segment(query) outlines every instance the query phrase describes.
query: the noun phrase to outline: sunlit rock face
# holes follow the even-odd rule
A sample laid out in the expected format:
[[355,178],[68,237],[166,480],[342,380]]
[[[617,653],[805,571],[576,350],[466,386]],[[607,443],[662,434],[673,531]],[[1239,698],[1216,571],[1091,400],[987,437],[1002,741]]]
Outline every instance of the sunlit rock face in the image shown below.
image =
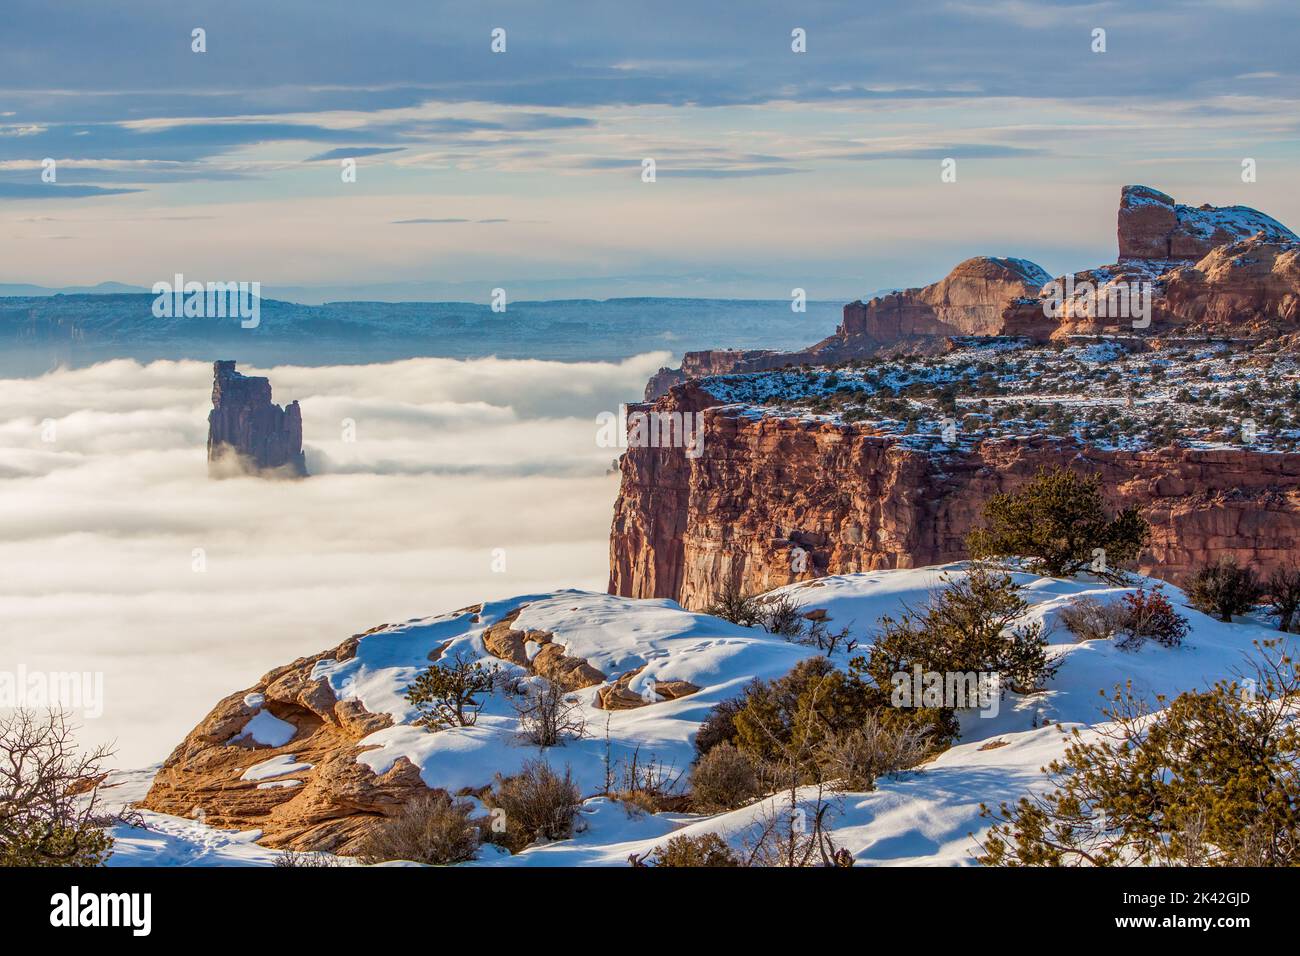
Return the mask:
[[1217,207],[1207,204],[1196,207],[1176,203],[1173,198],[1148,186],[1130,185],[1122,188],[1117,233],[1120,261],[1130,258],[1198,261],[1216,247],[1262,234],[1261,238],[1268,241],[1294,241],[1298,238],[1291,230],[1267,215],[1249,207],[1241,206]]

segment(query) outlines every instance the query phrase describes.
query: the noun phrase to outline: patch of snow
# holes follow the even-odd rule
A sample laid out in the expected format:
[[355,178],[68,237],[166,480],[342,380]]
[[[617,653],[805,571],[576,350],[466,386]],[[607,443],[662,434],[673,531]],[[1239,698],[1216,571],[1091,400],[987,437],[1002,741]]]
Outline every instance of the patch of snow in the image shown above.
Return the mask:
[[312,769],[313,765],[301,762],[296,762],[293,754],[280,754],[252,766],[243,772],[239,779],[249,781],[258,781]]
[[259,744],[271,747],[280,747],[291,741],[298,730],[294,725],[276,717],[265,709],[258,711],[245,725],[240,733],[231,738],[232,743],[247,737]]

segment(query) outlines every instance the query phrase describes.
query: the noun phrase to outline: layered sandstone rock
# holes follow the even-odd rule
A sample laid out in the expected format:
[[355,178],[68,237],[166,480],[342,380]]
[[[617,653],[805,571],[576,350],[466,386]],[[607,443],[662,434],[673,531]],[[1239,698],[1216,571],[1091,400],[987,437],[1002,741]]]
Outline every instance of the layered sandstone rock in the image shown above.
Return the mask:
[[307,474],[302,443],[302,420],[300,405],[295,400],[286,409],[272,403],[272,388],[267,378],[245,376],[238,372],[234,361],[217,361],[214,366],[213,409],[209,415],[208,458],[215,474],[223,474],[232,468],[251,474],[277,473],[301,478]]
[[662,368],[647,383],[645,401],[654,401],[675,385],[712,375],[762,371],[792,365],[839,362],[897,350],[941,350],[946,336],[1001,334],[1003,312],[1017,299],[1037,295],[1050,276],[1038,266],[1024,259],[976,257],[961,263],[942,279],[925,287],[904,290],[844,306],[842,323],[833,335],[803,350],[791,352],[764,350],[720,350],[687,352],[679,369]]
[[[329,652],[300,660],[267,673],[255,686],[224,698],[166,759],[142,805],[157,812],[198,819],[217,828],[260,829],[267,845],[353,852],[373,821],[395,813],[414,795],[427,790],[413,765],[403,760],[379,777],[357,761],[357,741],[392,722],[388,716],[368,713],[354,701],[337,701],[327,681],[310,677],[315,664],[322,659],[346,660],[354,656],[360,634]],[[294,786],[245,777],[249,769],[277,757],[292,759]],[[247,730],[251,720],[267,721],[266,715],[288,725],[289,740],[278,746],[259,744]]]
[[[1100,475],[1111,506],[1137,505],[1152,527],[1152,541],[1140,569],[1177,583],[1200,564],[1228,555],[1265,573],[1300,554],[1300,455],[1177,448],[1138,452],[1104,451],[1046,437],[983,443],[963,452],[916,449],[895,437],[872,434],[871,427],[742,414],[732,408],[707,409],[702,456],[692,459],[672,448],[632,448],[625,453],[611,536],[611,593],[637,597],[668,597],[698,609],[735,575],[745,590],[758,591],[828,574],[931,565],[966,558],[964,541],[991,495],[1016,489],[1041,466],[1063,465]],[[655,405],[660,411],[708,404],[703,391],[688,384]],[[807,556],[796,563],[796,547]]]
[[[553,642],[553,635],[542,630],[515,630],[513,624],[522,610],[522,606],[508,614],[500,621],[485,630],[483,637],[484,646],[494,656],[529,669],[533,673],[555,682],[567,691],[571,691],[602,683],[606,679],[604,674],[583,659],[566,656],[564,647]],[[539,646],[537,652],[530,657],[527,646],[530,642]]]
[[1171,322],[1213,328],[1233,328],[1240,333],[1261,334],[1294,330],[1300,323],[1300,241],[1281,241],[1253,238],[1214,248],[1193,266],[1178,269],[1168,274],[1165,292],[1165,312]]

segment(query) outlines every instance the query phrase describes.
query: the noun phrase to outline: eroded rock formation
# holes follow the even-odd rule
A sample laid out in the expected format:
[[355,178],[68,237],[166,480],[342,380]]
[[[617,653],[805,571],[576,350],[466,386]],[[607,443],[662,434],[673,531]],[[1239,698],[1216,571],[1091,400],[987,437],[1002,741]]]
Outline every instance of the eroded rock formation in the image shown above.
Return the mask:
[[[330,651],[270,671],[255,686],[226,697],[194,728],[166,759],[142,805],[147,809],[184,817],[194,817],[219,828],[261,829],[267,845],[306,849],[354,850],[372,821],[395,813],[414,795],[427,790],[413,764],[401,759],[386,773],[378,776],[356,760],[358,740],[391,724],[390,716],[369,713],[354,700],[338,701],[326,680],[311,678],[314,665],[322,659],[346,660],[354,656],[361,634]],[[295,769],[290,780],[263,780],[249,769],[280,757]],[[248,726],[256,719],[282,731],[281,742],[260,744]]]
[[213,474],[225,474],[232,470],[253,474],[277,474],[293,477],[307,476],[302,441],[302,420],[300,405],[295,400],[285,408],[273,404],[271,386],[267,378],[245,376],[238,372],[234,361],[217,361],[214,366],[213,409],[209,415],[208,458]]
[[1150,187],[1136,185],[1123,187],[1118,218],[1118,254],[1121,260],[1132,258],[1140,259],[1197,261],[1216,247],[1258,235],[1266,241],[1293,241],[1298,237],[1283,225],[1265,214],[1246,206],[1216,207],[1206,204],[1196,207],[1176,203],[1172,197]]

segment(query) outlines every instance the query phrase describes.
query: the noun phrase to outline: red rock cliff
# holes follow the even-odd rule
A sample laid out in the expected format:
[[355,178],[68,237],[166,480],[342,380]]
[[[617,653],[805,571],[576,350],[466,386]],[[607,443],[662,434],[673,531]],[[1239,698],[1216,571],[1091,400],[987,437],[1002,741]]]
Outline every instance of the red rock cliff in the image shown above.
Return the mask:
[[[611,533],[611,593],[637,597],[669,597],[698,610],[735,573],[746,590],[758,591],[825,574],[928,565],[966,558],[964,540],[991,495],[1018,488],[1042,465],[1061,464],[1102,475],[1107,498],[1115,508],[1136,503],[1152,526],[1152,541],[1140,568],[1177,583],[1197,565],[1230,554],[1264,572],[1300,554],[1300,455],[1181,449],[1140,452],[1102,451],[1044,437],[985,443],[966,453],[930,453],[910,449],[895,438],[872,435],[870,428],[772,417],[752,418],[714,407],[706,412],[703,453],[693,460],[674,448],[631,448],[622,459],[622,482]],[[711,404],[706,393],[689,383],[655,404],[658,410],[694,410]],[[806,572],[792,571],[792,550],[796,545],[809,553]]]

